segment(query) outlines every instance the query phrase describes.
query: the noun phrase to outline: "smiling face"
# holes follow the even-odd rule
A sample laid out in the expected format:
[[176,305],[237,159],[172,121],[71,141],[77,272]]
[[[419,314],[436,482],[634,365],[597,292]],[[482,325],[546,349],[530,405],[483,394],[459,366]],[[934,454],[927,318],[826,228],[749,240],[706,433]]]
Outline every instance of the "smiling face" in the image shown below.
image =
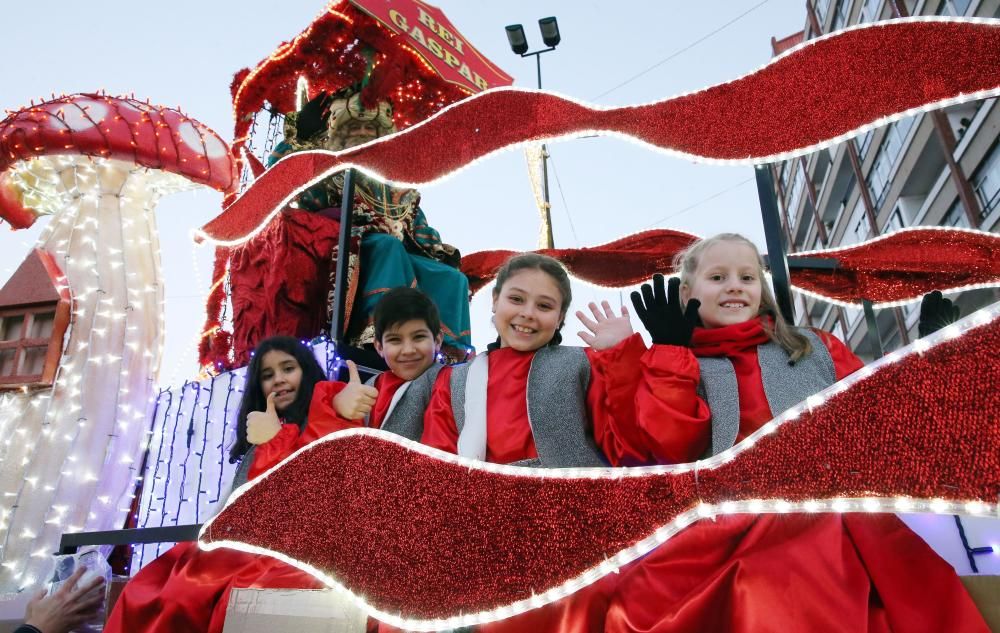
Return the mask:
[[442,341],[442,334],[434,337],[429,327],[423,319],[414,319],[402,323],[392,325],[382,333],[381,340],[375,342],[376,351],[381,355],[393,373],[404,380],[412,380],[423,374],[434,362]]
[[302,369],[295,357],[285,352],[272,349],[264,354],[260,363],[260,385],[265,398],[271,393],[275,393],[275,407],[280,413],[294,402],[298,394],[303,374]]
[[511,275],[500,289],[494,292],[494,323],[500,337],[502,347],[510,347],[520,351],[536,350],[548,344],[565,317],[565,308],[559,286],[549,274],[539,269],[523,269]]
[[754,248],[746,243],[730,241],[720,241],[709,246],[699,255],[696,270],[681,288],[681,296],[685,303],[693,297],[702,303],[698,313],[705,328],[722,327],[744,322],[754,318],[758,315],[761,301],[762,283],[758,256]]

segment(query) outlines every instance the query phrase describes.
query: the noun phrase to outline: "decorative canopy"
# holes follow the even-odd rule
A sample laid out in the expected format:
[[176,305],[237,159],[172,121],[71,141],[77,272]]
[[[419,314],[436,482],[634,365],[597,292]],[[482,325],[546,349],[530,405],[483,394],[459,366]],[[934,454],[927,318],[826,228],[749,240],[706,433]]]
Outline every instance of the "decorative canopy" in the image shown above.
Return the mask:
[[273,112],[286,113],[295,111],[297,88],[301,79],[307,83],[311,97],[323,92],[334,93],[349,86],[362,85],[362,98],[369,107],[379,98],[393,101],[396,128],[404,129],[430,116],[446,106],[481,90],[513,84],[512,78],[483,57],[437,8],[418,0],[331,0],[321,14],[295,38],[278,46],[276,50],[251,69],[243,69],[236,74],[231,88],[236,122],[233,147],[238,155],[247,142],[254,115],[268,104]]

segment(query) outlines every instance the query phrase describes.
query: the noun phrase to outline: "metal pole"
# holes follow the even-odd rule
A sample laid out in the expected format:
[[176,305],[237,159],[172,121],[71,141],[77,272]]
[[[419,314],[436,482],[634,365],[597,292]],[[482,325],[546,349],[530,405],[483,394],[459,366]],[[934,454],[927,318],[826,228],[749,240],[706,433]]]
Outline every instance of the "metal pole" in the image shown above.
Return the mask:
[[867,329],[866,337],[868,340],[873,359],[881,358],[884,354],[881,342],[881,336],[872,304],[870,300],[864,299],[863,306]]
[[343,339],[346,328],[345,319],[345,310],[348,288],[348,275],[350,259],[350,245],[352,226],[352,219],[354,196],[354,169],[348,169],[345,173],[342,194],[340,218],[340,230],[338,240],[338,253],[335,277],[334,299],[331,322],[330,337],[334,343],[337,353],[341,354]]
[[794,312],[790,288],[790,279],[785,247],[782,237],[781,222],[774,190],[774,183],[769,165],[757,165],[755,169],[755,173],[768,254],[775,296],[781,314],[789,324],[794,324]]
[[[547,166],[548,153],[546,144],[542,144],[541,151],[542,157],[544,214],[543,214],[546,226],[546,248],[554,248],[554,241],[551,218],[551,211],[549,185]],[[537,77],[538,90],[542,90],[542,83],[540,59],[540,54],[535,54],[536,59]]]

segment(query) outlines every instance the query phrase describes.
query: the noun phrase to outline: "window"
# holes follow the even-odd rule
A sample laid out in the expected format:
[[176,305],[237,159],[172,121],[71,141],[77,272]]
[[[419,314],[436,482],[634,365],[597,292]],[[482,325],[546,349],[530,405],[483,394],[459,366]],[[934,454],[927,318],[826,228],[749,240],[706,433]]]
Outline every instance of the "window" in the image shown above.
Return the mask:
[[[43,376],[56,321],[56,308],[52,305],[24,310],[3,310],[0,314],[0,381],[0,385],[42,382],[51,382],[52,378]],[[58,356],[61,346],[57,346],[54,353]]]
[[940,15],[961,17],[965,15],[972,3],[972,0],[943,0],[936,13],[936,15]]
[[853,210],[844,236],[840,246],[847,246],[859,243],[865,241],[871,237],[871,232],[864,204],[863,196],[859,195],[857,201]]
[[868,184],[875,208],[880,208],[883,203],[891,181],[890,177],[893,169],[901,154],[908,135],[913,126],[914,119],[911,115],[888,126],[871,171],[868,176]]
[[51,385],[55,377],[61,355],[64,335],[70,320],[70,297],[63,278],[50,254],[37,249],[32,251],[0,291],[0,390],[33,387],[43,387]]
[[814,4],[814,8],[818,21],[822,27],[825,21],[829,5],[830,0],[816,0]]
[[835,11],[834,21],[831,30],[834,31],[841,29],[848,24],[851,4],[851,0],[838,0]]
[[995,144],[988,154],[983,160],[973,176],[972,181],[973,187],[982,208],[982,217],[984,218],[1000,204],[1000,154],[997,150],[1000,145]]
[[883,228],[882,233],[886,234],[900,230],[906,226],[901,210],[897,206],[892,212],[887,223]]
[[872,139],[874,135],[875,130],[871,129],[862,136],[860,137],[857,136],[853,139],[859,156],[859,160],[863,163],[871,144]]
[[794,219],[797,213],[798,207],[804,188],[804,177],[803,170],[793,163],[792,168],[795,172],[790,191],[786,191],[788,202],[786,206],[786,216],[787,224],[790,230],[794,227]]
[[970,226],[965,208],[960,199],[956,199],[943,217],[940,223],[941,226],[961,228],[970,228]]
[[879,9],[881,5],[881,0],[864,0],[861,9],[859,17],[859,23],[864,23],[876,21],[879,17]]
[[845,307],[844,310],[846,321],[847,330],[850,331],[857,325],[863,315],[863,310],[859,307]]

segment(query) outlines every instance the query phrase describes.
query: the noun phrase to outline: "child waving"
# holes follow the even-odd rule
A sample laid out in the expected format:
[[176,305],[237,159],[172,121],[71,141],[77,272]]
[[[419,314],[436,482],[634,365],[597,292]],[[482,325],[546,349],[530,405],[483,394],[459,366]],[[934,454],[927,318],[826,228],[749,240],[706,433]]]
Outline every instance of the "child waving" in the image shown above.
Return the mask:
[[[728,515],[693,525],[623,571],[607,617],[607,631],[805,631],[986,631],[987,627],[952,569],[894,515]],[[741,235],[723,234],[698,242],[678,258],[679,279],[672,279],[666,289],[662,275],[633,296],[635,306],[655,345],[643,357],[635,420],[612,420],[597,430],[598,441],[614,464],[687,462],[728,449],[780,413],[863,366],[841,341],[826,333],[792,327],[783,320],[764,277],[762,260],[755,246]]]

